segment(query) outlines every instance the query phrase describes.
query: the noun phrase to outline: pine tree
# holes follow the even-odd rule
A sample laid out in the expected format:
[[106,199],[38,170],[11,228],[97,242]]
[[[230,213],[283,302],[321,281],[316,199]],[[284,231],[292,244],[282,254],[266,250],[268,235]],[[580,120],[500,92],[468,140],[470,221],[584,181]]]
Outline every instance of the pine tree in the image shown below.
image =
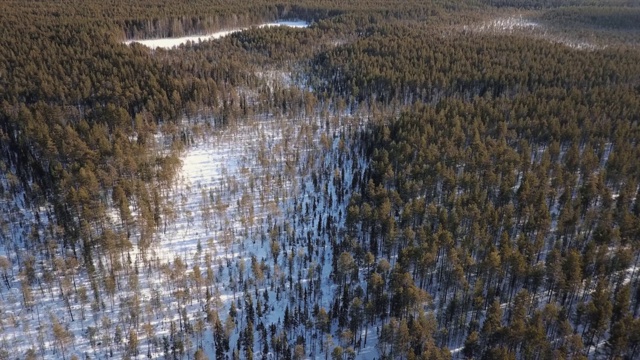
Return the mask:
[[476,355],[480,353],[481,347],[479,341],[479,335],[477,331],[472,331],[467,337],[465,341],[463,351],[463,355],[468,359],[473,359]]
[[498,301],[499,300],[494,300],[490,306],[487,312],[486,317],[481,330],[480,337],[482,339],[482,343],[486,346],[491,346],[496,343],[500,339],[500,335],[502,331],[502,310]]
[[588,324],[587,338],[588,340],[587,344],[594,344],[594,338],[596,345],[602,335],[603,336],[607,329],[611,318],[613,306],[609,298],[609,292],[603,279],[599,279],[594,292],[592,295],[592,301],[589,303],[587,308]]

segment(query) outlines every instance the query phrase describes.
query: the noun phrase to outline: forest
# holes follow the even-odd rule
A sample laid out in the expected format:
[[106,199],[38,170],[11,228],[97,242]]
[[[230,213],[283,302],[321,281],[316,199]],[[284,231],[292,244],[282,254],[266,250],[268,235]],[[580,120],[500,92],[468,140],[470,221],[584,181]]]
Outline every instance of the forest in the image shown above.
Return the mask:
[[[637,359],[640,355],[640,87],[640,4],[624,0],[287,1],[47,0],[0,2],[0,360],[19,359],[445,359]],[[187,37],[211,36],[173,46],[148,47],[144,41]]]

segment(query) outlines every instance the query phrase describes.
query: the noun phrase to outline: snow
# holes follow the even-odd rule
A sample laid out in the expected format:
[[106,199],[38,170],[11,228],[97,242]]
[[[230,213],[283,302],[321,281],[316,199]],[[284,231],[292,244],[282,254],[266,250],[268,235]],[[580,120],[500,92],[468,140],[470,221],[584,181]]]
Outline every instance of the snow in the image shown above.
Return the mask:
[[478,24],[464,25],[462,28],[463,32],[468,33],[515,34],[513,33],[525,34],[554,43],[558,43],[573,49],[580,50],[596,50],[606,48],[587,41],[579,40],[568,35],[552,31],[542,24],[519,15],[519,16],[500,17]]
[[[331,170],[337,160],[339,137],[346,124],[354,119],[338,119],[336,127],[329,130],[322,119],[277,119],[269,117],[250,122],[197,139],[182,157],[183,165],[178,184],[171,200],[179,214],[175,224],[159,236],[155,252],[160,261],[168,263],[176,256],[182,256],[192,267],[192,259],[196,258],[198,241],[212,254],[219,270],[216,276],[224,309],[220,314],[225,318],[231,302],[243,298],[240,282],[249,280],[251,257],[255,256],[259,262],[264,259],[269,268],[267,277],[286,286],[279,301],[275,291],[264,283],[255,285],[259,293],[269,291],[269,308],[260,320],[266,327],[273,323],[281,330],[286,306],[292,310],[296,304],[284,272],[280,276],[274,267],[268,240],[263,243],[261,238],[273,228],[292,229],[294,241],[280,237],[282,251],[277,264],[282,271],[289,268],[287,256],[292,256],[294,264],[294,282],[309,289],[311,280],[322,282],[321,290],[314,295],[315,302],[329,310],[332,303],[335,287],[330,279],[331,263],[331,251],[328,234],[318,232],[315,225],[320,217],[324,223],[328,215],[339,219],[338,212],[345,213],[348,196],[340,203],[327,204],[327,197],[337,198]],[[312,261],[307,263],[304,239],[310,234],[321,256],[312,256]],[[203,217],[204,204],[208,202],[214,207],[221,204],[208,225]],[[322,191],[323,185],[315,187],[311,178],[313,174],[329,174],[320,184],[327,184],[328,194]],[[368,347],[362,350],[365,358],[378,356],[372,335]],[[307,274],[312,265],[320,270],[316,278],[296,277],[296,273]],[[320,145],[321,134],[328,134],[332,141],[329,150]],[[306,220],[300,209],[310,209],[315,202],[319,212],[309,214]],[[352,172],[347,171],[343,180],[345,184],[351,184]],[[305,349],[312,349],[313,341],[309,335]],[[345,169],[351,169],[352,160],[345,159]],[[237,340],[238,333],[231,337],[231,349]],[[249,224],[247,214],[252,214],[253,225]],[[240,275],[241,262],[245,267],[244,275]],[[224,236],[230,236],[231,242],[223,242]],[[310,168],[306,166],[310,161],[316,162]],[[239,319],[244,316],[239,305]],[[262,349],[257,342],[254,350]],[[294,335],[302,330],[293,330]],[[318,352],[317,358],[324,357]],[[191,212],[191,220],[186,219]]]
[[[119,345],[90,345],[87,332],[90,327],[98,329],[97,339],[112,339],[116,324],[123,328],[125,338],[132,325],[128,316],[133,298],[138,295],[140,303],[140,323],[153,327],[154,339],[148,339],[142,330],[137,330],[141,358],[147,351],[147,346],[170,334],[170,322],[179,322],[179,313],[184,310],[191,324],[202,318],[206,300],[196,293],[211,289],[223,323],[233,302],[238,303],[238,319],[243,319],[244,283],[250,293],[268,294],[265,313],[258,319],[267,327],[273,323],[281,332],[285,309],[301,305],[293,287],[300,286],[311,293],[309,302],[330,310],[338,289],[331,278],[332,255],[330,242],[343,228],[350,190],[338,201],[339,183],[349,190],[356,169],[360,174],[367,163],[358,150],[359,145],[350,135],[362,129],[365,120],[357,114],[349,113],[325,118],[312,114],[294,118],[282,118],[263,114],[241,120],[238,124],[201,133],[189,132],[190,144],[181,156],[182,167],[174,186],[163,194],[175,217],[171,220],[166,212],[161,216],[166,225],[161,225],[148,252],[144,256],[137,246],[138,234],[132,234],[133,249],[123,256],[132,259],[128,269],[117,271],[118,289],[112,299],[103,290],[104,278],[90,279],[86,273],[73,269],[74,283],[87,289],[90,303],[84,304],[72,296],[71,304],[67,305],[60,295],[62,287],[56,277],[51,287],[32,285],[36,304],[32,311],[24,308],[20,288],[22,277],[12,276],[11,288],[0,287],[0,349],[12,348],[21,356],[30,348],[38,349],[42,359],[56,359],[62,357],[51,337],[50,317],[55,316],[73,335],[74,339],[66,350],[66,355],[76,354],[82,358],[109,358],[109,348],[116,358],[123,358],[126,339]],[[25,206],[24,192],[19,192],[13,203],[0,202],[0,209],[9,215],[6,238],[27,240],[32,226],[39,227],[42,234],[47,224],[46,208],[39,209],[41,223],[35,223],[36,215]],[[184,276],[190,276],[196,264],[205,275],[210,262],[214,278],[209,286],[190,287],[192,299],[179,305],[175,300],[176,286],[163,271],[173,267],[177,258],[185,264]],[[186,42],[220,38],[243,28],[206,35],[181,38],[136,41],[152,48],[169,48]],[[305,334],[305,351],[318,360],[326,357],[320,351],[323,334],[314,339],[301,324],[290,332],[288,342],[293,345],[295,335]],[[539,29],[538,24],[520,19],[502,19],[489,23],[485,29],[512,31],[516,29]],[[358,352],[358,359],[378,358],[376,325],[368,326],[368,342]],[[0,254],[12,259],[12,272],[19,273],[18,257],[25,252],[22,240],[19,247],[0,247]],[[290,73],[267,71],[259,74],[269,81],[293,85]],[[252,257],[267,264],[264,281],[254,281],[251,268]],[[268,244],[272,229],[282,248],[278,260],[274,261]],[[214,358],[210,329],[203,334],[203,345],[210,358]],[[453,357],[460,357],[464,336],[451,341]],[[278,26],[307,27],[304,22],[263,23],[260,27]],[[243,320],[239,320],[231,336],[230,348],[235,348]],[[97,282],[102,298],[93,304],[92,280]],[[152,344],[149,353],[152,358],[161,358],[162,347]],[[551,207],[553,218],[550,234],[555,232],[558,206],[555,202]],[[334,229],[328,231],[320,230],[316,224],[326,224],[331,217]],[[625,272],[626,283],[638,272],[635,266]],[[118,212],[108,211],[113,224],[119,224]],[[433,307],[440,308],[447,304],[437,295]],[[257,357],[261,348],[257,330],[254,347]],[[612,147],[608,144],[601,166],[605,164]],[[289,263],[293,264],[292,281],[287,278]],[[4,189],[9,187],[6,177],[0,177]],[[539,161],[540,150],[532,155],[532,161]],[[131,278],[137,279],[137,289],[129,284]],[[189,335],[193,345],[197,340],[196,335]],[[520,175],[514,191],[520,186]],[[307,237],[314,248],[308,248]],[[341,151],[340,140],[346,143]]]
[[495,19],[481,25],[478,30],[481,31],[493,31],[510,32],[514,30],[519,29],[532,30],[540,27],[540,24],[523,18],[521,17],[515,17],[501,18]]
[[[237,326],[230,336],[230,347],[234,349],[245,318],[243,285],[252,293],[268,293],[269,301],[264,303],[266,309],[254,324],[275,325],[282,332],[285,307],[307,306],[310,312],[314,303],[330,310],[337,287],[331,279],[331,232],[317,229],[318,222],[326,223],[328,217],[334,218],[335,232],[343,228],[348,194],[338,201],[336,183],[351,184],[354,169],[365,165],[362,158],[351,153],[356,147],[344,133],[362,128],[363,120],[352,116],[331,117],[278,118],[268,115],[259,115],[221,129],[211,129],[202,134],[190,133],[191,143],[181,157],[183,165],[175,184],[165,195],[168,206],[174,210],[175,218],[161,226],[144,255],[137,245],[139,234],[132,234],[133,249],[121,255],[124,268],[116,272],[117,288],[115,296],[111,297],[104,291],[101,269],[93,280],[80,268],[65,272],[76,285],[87,289],[88,301],[82,303],[71,287],[69,303],[62,298],[64,274],[57,272],[52,284],[33,285],[34,306],[30,311],[24,308],[21,286],[22,277],[11,277],[11,288],[0,291],[0,348],[11,349],[22,356],[31,347],[44,359],[58,359],[63,355],[53,337],[50,318],[55,317],[74,337],[65,349],[66,359],[74,354],[82,358],[122,358],[125,353],[130,329],[137,333],[139,358],[148,354],[154,359],[162,356],[161,337],[170,335],[171,322],[178,324],[183,310],[192,325],[204,317],[205,293],[209,289],[222,322],[226,320],[232,301],[238,304]],[[185,264],[185,271],[178,275],[189,279],[196,264],[206,278],[208,261],[213,271],[212,282],[197,288],[187,279],[191,300],[176,302],[176,280],[168,280],[177,258]],[[297,335],[305,334],[307,354],[314,352],[316,358],[325,358],[320,351],[322,335],[315,339],[303,324],[290,329],[288,343],[293,344]],[[270,252],[269,229],[280,229],[281,252],[276,265]],[[377,358],[375,329],[370,328],[368,346],[361,348],[361,358]],[[139,325],[149,324],[153,330],[153,338],[147,338],[142,326],[135,325],[131,316],[131,305],[136,298],[139,303]],[[251,266],[252,256],[266,264],[265,280],[254,281]],[[209,323],[201,339],[209,358],[214,358],[211,329]],[[10,224],[17,237],[26,238],[29,231],[16,220]],[[312,299],[304,305],[290,286],[308,290]],[[5,247],[2,252],[12,258],[14,271],[18,271],[16,256],[21,252]],[[193,343],[185,355],[192,354],[199,339],[198,335],[185,335]],[[113,343],[116,325],[123,330],[120,344]],[[110,260],[95,258],[96,268],[105,268]],[[254,351],[258,354],[262,347],[256,330]],[[98,283],[99,300],[95,302],[92,280]],[[88,328],[96,329],[95,342],[90,344]],[[345,167],[342,177],[334,169],[338,161]],[[115,224],[119,223],[117,212],[110,211],[109,216]],[[31,212],[22,209],[23,217],[32,218]],[[313,253],[307,247],[308,237],[313,245]],[[292,283],[287,277],[292,263]],[[347,143],[340,151],[341,138]],[[38,273],[39,282],[44,274]]]
[[[175,38],[164,38],[140,40],[128,40],[123,43],[129,45],[133,43],[139,43],[152,49],[162,48],[164,49],[168,49],[190,42],[196,42],[218,39],[222,38],[237,32],[249,29],[250,27],[240,28],[216,32],[211,34],[197,35]],[[309,23],[304,21],[279,21],[275,22],[265,23],[257,26],[258,28],[282,26],[296,28],[305,28],[309,26]]]

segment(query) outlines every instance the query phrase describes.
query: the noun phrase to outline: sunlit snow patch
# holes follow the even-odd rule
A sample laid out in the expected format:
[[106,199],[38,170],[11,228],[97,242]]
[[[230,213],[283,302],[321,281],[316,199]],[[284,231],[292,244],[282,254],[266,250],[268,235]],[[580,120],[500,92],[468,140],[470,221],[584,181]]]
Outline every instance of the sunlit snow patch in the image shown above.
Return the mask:
[[583,50],[594,50],[604,48],[587,41],[582,41],[565,35],[552,32],[542,24],[519,16],[510,16],[512,17],[499,18],[487,21],[481,24],[470,25],[466,25],[462,28],[465,32],[476,33],[491,33],[495,34],[504,33],[513,33],[517,32],[534,36],[534,37],[544,39],[548,41],[561,44],[574,49]]
[[[249,29],[249,27],[241,28],[223,31],[202,35],[198,35],[175,38],[165,38],[141,40],[129,40],[124,42],[125,44],[138,43],[153,49],[160,48],[169,49],[186,43],[190,41],[193,42],[205,41],[214,39],[218,39],[243,30]],[[283,26],[297,28],[305,28],[309,26],[309,23],[302,21],[277,21],[279,22],[266,23],[256,26],[260,28],[267,27]]]
[[481,24],[469,26],[465,26],[465,30],[480,32],[512,32],[516,30],[533,30],[539,28],[540,24],[526,19],[521,17],[509,17],[507,18],[500,18],[489,21]]

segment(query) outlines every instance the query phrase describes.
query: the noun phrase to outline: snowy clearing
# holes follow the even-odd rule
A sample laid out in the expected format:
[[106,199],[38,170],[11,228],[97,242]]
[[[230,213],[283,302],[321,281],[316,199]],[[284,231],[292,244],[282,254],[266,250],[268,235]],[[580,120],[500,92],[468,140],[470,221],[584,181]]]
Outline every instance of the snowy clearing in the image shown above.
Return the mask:
[[501,17],[487,21],[480,24],[466,25],[462,28],[464,33],[469,33],[510,34],[519,33],[533,36],[533,37],[560,44],[576,50],[596,50],[606,48],[591,42],[574,38],[568,35],[552,31],[543,24],[521,16]]
[[[133,43],[138,43],[153,49],[161,48],[168,49],[190,42],[196,42],[212,40],[221,38],[240,31],[249,29],[252,27],[248,27],[242,28],[221,31],[209,34],[189,36],[176,38],[165,38],[141,40],[128,40],[123,43],[129,45]],[[309,26],[309,23],[304,21],[278,21],[274,22],[261,24],[256,26],[257,28],[282,26],[296,28],[305,28]]]

